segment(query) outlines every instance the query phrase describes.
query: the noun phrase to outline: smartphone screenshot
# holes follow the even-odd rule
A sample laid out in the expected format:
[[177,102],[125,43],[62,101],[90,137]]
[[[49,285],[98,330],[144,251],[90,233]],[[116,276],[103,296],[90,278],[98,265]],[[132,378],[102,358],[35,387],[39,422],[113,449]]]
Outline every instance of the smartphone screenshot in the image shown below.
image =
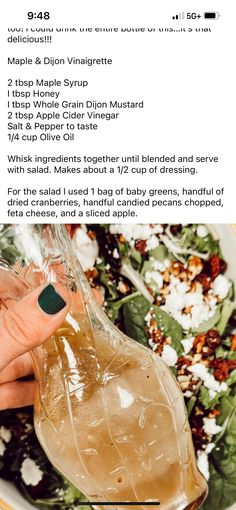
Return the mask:
[[52,508],[56,510],[127,510],[130,506],[136,510],[232,510],[236,509],[235,473],[236,469],[236,267],[235,145],[235,6],[233,2],[208,1],[102,0],[33,3],[28,0],[13,1],[2,6],[0,38],[0,169],[0,510],[27,510]]

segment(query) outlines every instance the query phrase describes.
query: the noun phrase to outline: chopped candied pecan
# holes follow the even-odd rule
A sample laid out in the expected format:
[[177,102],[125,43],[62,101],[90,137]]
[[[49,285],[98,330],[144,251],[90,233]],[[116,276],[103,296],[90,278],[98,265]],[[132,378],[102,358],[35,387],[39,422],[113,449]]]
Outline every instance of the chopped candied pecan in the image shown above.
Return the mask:
[[152,296],[154,297],[155,295],[155,291],[151,288],[148,286],[147,285],[147,289]]
[[189,359],[183,356],[182,356],[178,358],[177,364],[177,368],[178,370],[182,368],[184,366],[191,366],[192,363],[191,362]]
[[169,268],[169,272],[176,277],[179,276],[182,272],[186,272],[184,266],[182,262],[176,261],[172,261]]
[[147,244],[146,240],[138,240],[136,241],[135,242],[135,249],[141,253],[141,255],[145,255],[147,250]]
[[[188,380],[184,381],[179,381],[179,386],[180,384],[181,389],[183,392],[187,391],[191,391],[190,377]],[[187,377],[185,376],[179,376],[182,377]]]
[[179,273],[178,278],[182,281],[186,282],[188,279],[188,275],[186,271],[183,271]]
[[[199,362],[199,360],[200,362],[202,358],[202,354],[198,353],[197,353],[193,355],[193,362],[194,364]],[[203,363],[205,364],[205,360]]]
[[165,299],[160,296],[155,296],[154,303],[158,305],[159,306],[164,305],[165,303]]
[[188,265],[192,265],[196,267],[201,266],[202,266],[203,263],[200,257],[195,255],[193,255],[189,258],[188,263]]
[[182,228],[182,224],[174,224],[170,226],[170,230],[173,235],[175,236],[179,234],[182,230],[183,226]]
[[163,343],[164,340],[164,336],[162,332],[158,329],[154,329],[153,331],[149,332],[150,337],[153,341],[154,343],[158,344]]
[[157,323],[154,319],[150,319],[147,329],[149,337],[153,342],[157,344],[162,345],[165,340],[165,336],[162,332],[158,327]]
[[206,358],[214,353],[215,349],[221,344],[221,338],[218,331],[211,328],[208,332],[197,335],[194,341],[193,348],[198,354],[202,354],[202,358]]
[[191,313],[192,307],[193,306],[189,306],[187,308],[186,306],[183,310],[183,313],[186,314],[186,315]]
[[167,295],[169,292],[169,287],[168,285],[164,285],[160,290],[160,294],[163,296],[167,296]]
[[204,345],[205,345],[206,337],[206,333],[201,334],[197,335],[195,339],[193,344],[193,348],[197,353],[201,353]]
[[170,279],[170,276],[169,271],[170,270],[166,269],[163,274],[163,280],[165,283],[169,283]]
[[205,269],[208,275],[211,276],[212,279],[215,279],[220,273],[224,273],[226,269],[227,265],[226,262],[217,255],[215,254],[213,254],[210,258],[208,262],[206,262],[205,267]]
[[203,263],[201,259],[197,256],[191,256],[188,261],[188,272],[190,279],[192,276],[192,279],[202,272],[203,268]]
[[202,291],[202,289],[200,283],[195,279],[196,280],[192,280],[191,283],[190,288],[190,292],[197,292],[201,293]]
[[152,317],[149,321],[149,328],[152,329],[157,329],[157,323]]
[[217,380],[221,381],[221,382],[226,380],[229,376],[230,372],[235,369],[236,369],[236,360],[229,360],[221,358],[216,358],[210,362],[210,366],[214,369],[214,375]]
[[120,280],[117,287],[117,290],[123,294],[127,294],[130,290],[130,287],[127,282],[125,282],[121,280]]
[[236,351],[236,335],[233,335],[231,339],[231,349],[232,351]]
[[202,285],[203,291],[204,292],[208,292],[210,290],[212,281],[211,277],[207,275],[208,274],[202,272],[198,276],[197,274],[196,280]]
[[196,405],[195,411],[195,415],[198,416],[202,416],[203,418],[204,414],[204,409],[202,405],[198,405],[197,407]]

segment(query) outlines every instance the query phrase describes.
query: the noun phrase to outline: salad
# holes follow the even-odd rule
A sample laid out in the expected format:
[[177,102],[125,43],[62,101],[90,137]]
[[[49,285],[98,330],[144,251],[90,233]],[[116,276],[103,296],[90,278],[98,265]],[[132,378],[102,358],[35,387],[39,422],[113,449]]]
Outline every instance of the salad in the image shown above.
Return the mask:
[[[104,309],[110,319],[126,334],[151,349],[167,363],[178,380],[184,396],[192,433],[199,468],[208,481],[209,495],[203,506],[203,510],[224,510],[236,502],[236,343],[234,285],[225,274],[227,266],[218,242],[205,225],[179,224],[153,224],[105,225],[67,225],[75,251],[92,287],[99,289],[104,299]],[[52,467],[39,446],[32,425],[32,411],[28,409],[21,412],[9,411],[0,413],[0,476],[13,479],[25,496],[40,508],[71,509],[83,506],[84,497],[57,473]],[[0,234],[0,255],[13,263],[18,252],[4,226]],[[27,477],[27,471],[24,467],[27,459],[34,461],[35,478]]]

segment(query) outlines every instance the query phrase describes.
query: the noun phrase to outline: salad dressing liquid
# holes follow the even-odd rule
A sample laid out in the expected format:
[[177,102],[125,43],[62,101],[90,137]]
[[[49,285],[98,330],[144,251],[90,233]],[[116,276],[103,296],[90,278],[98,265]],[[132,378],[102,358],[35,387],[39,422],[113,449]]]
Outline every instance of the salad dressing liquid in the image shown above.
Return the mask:
[[170,371],[156,354],[129,340],[112,331],[112,342],[110,336],[110,330],[95,329],[93,334],[83,314],[74,318],[70,318],[42,348],[38,347],[34,354],[38,384],[38,391],[35,407],[35,426],[38,437],[51,462],[76,486],[86,495],[89,501],[102,501],[111,502],[111,508],[128,509],[124,504],[112,505],[113,501],[143,502],[143,504],[132,507],[136,510],[156,507],[145,506],[145,502],[160,501],[162,510],[196,509],[204,499],[207,491],[207,484],[197,469],[190,431],[184,408],[182,393]]

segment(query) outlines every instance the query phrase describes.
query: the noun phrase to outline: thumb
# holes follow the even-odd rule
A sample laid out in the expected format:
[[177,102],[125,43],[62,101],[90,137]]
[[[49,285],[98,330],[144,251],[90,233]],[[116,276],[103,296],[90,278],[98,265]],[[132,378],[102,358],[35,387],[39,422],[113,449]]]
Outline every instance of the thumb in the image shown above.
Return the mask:
[[0,316],[0,371],[8,365],[12,361],[19,356],[44,342],[48,338],[58,329],[64,320],[70,308],[70,296],[67,290],[60,284],[49,285],[40,287],[32,291]]

